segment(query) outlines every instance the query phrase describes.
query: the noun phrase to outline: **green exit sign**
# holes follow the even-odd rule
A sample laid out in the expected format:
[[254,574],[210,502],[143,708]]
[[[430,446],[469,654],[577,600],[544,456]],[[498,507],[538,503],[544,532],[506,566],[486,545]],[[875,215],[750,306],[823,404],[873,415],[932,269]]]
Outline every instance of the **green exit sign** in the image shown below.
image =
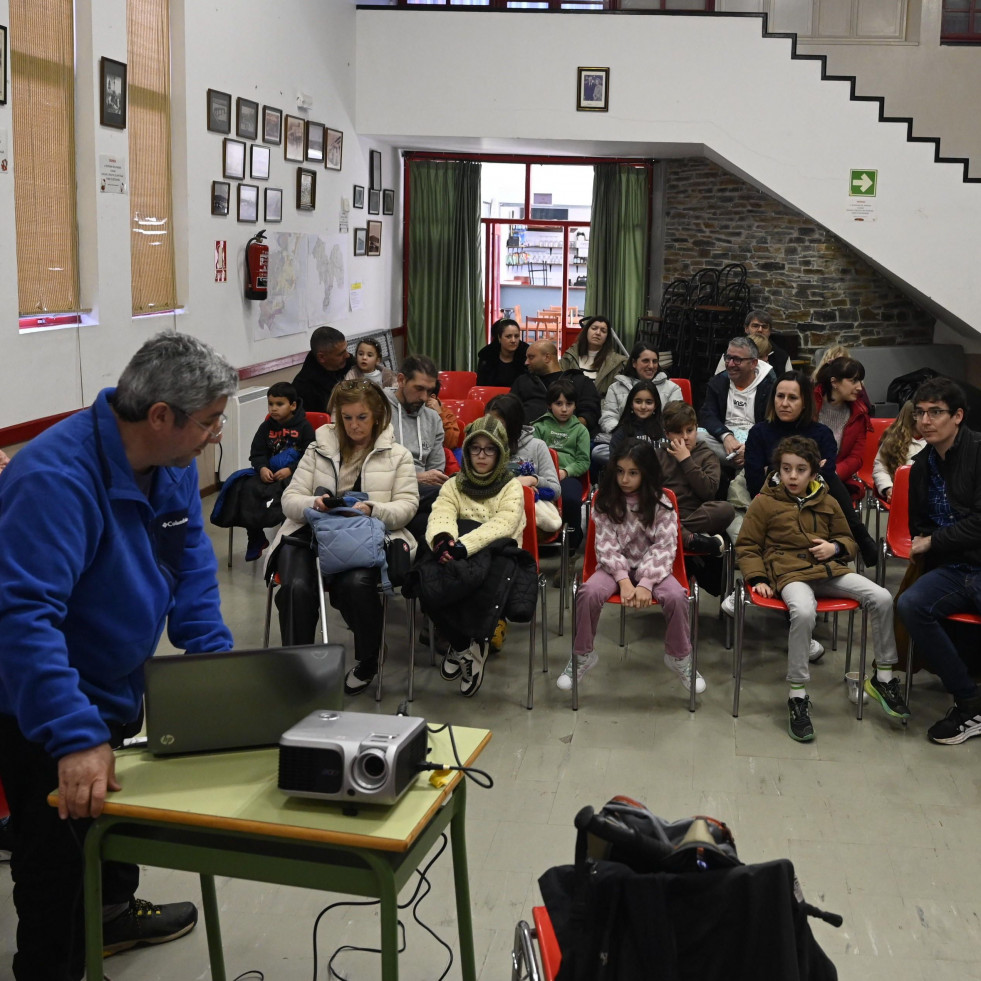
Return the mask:
[[877,188],[877,170],[864,169],[860,170],[852,169],[850,173],[849,186],[849,195],[861,197],[875,197]]

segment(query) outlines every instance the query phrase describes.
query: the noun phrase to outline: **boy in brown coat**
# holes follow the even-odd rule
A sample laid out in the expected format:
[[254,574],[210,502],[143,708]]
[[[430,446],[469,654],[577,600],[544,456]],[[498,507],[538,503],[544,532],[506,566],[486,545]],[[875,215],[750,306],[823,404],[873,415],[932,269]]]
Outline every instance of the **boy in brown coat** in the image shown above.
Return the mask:
[[661,416],[665,439],[657,451],[665,487],[673,491],[677,499],[685,551],[694,554],[719,555],[726,544],[721,535],[735,516],[734,508],[728,502],[715,500],[721,478],[721,464],[717,456],[706,444],[697,442],[697,418],[694,408],[685,401],[671,401],[664,406]]
[[762,597],[778,596],[787,605],[790,616],[787,680],[790,684],[788,732],[796,741],[813,741],[814,733],[809,714],[810,702],[805,689],[809,676],[809,655],[818,597],[843,597],[858,600],[871,619],[875,656],[871,677],[865,681],[865,691],[878,701],[888,716],[905,719],[910,715],[892,668],[898,660],[893,627],[892,597],[886,589],[851,571],[847,563],[854,557],[857,547],[843,514],[820,475],[819,447],[812,439],[796,436],[780,441],[773,455],[774,470],[749,508],[736,544],[738,562],[746,585]]

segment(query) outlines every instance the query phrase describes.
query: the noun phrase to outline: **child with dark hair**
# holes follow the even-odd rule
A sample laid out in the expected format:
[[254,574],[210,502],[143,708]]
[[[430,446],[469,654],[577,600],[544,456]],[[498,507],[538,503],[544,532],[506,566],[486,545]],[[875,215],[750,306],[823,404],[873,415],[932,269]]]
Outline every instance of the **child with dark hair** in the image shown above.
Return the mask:
[[737,558],[746,586],[765,598],[777,595],[788,607],[790,618],[787,679],[790,684],[788,732],[794,740],[805,742],[815,739],[806,687],[809,677],[809,663],[820,659],[824,649],[812,642],[817,597],[843,597],[859,601],[871,620],[875,656],[870,677],[865,681],[865,691],[878,701],[888,716],[903,719],[910,715],[893,669],[898,660],[894,633],[892,597],[887,590],[849,569],[848,562],[854,557],[857,547],[838,503],[830,494],[820,473],[821,457],[817,444],[809,438],[794,436],[781,440],[773,454],[774,473],[758,496],[750,504],[736,544]]
[[871,429],[867,402],[863,398],[865,370],[861,362],[849,357],[838,357],[819,368],[815,378],[815,398],[819,422],[831,429],[837,445],[836,472],[854,497],[864,492],[864,485],[855,476],[862,464],[867,436]]
[[[666,621],[664,663],[675,672],[687,692],[692,684],[691,644],[687,597],[683,586],[672,575],[678,540],[677,515],[663,491],[663,479],[654,446],[631,438],[612,450],[610,461],[601,478],[593,506],[597,568],[576,593],[576,622],[572,656],[556,686],[564,691],[572,689],[572,672],[576,669],[578,682],[599,660],[593,648],[600,613],[606,601],[619,591],[622,604],[641,610],[656,602],[663,607]],[[704,678],[695,671],[695,689],[698,694],[705,690]]]
[[628,395],[618,423],[611,436],[610,444],[612,457],[617,446],[625,440],[631,438],[652,443],[656,443],[664,437],[664,432],[661,417],[661,403],[659,391],[653,381],[641,380],[632,387]]
[[368,337],[359,340],[355,354],[355,363],[343,378],[347,380],[365,380],[370,381],[382,388],[393,388],[397,383],[397,376],[395,372],[385,366],[382,360],[382,351],[380,342],[376,338]]
[[287,382],[277,382],[270,387],[267,394],[268,416],[257,429],[250,448],[250,463],[253,470],[243,470],[229,476],[212,515],[212,522],[222,527],[241,525],[247,529],[246,562],[256,561],[269,545],[263,529],[283,523],[284,517],[280,502],[282,495],[307,447],[314,439],[314,431],[306,416],[294,386]]
[[548,448],[556,451],[559,463],[558,475],[562,493],[562,515],[570,530],[570,542],[573,550],[577,549],[582,540],[581,511],[583,484],[581,478],[588,470],[590,461],[589,432],[576,416],[576,400],[574,384],[569,378],[559,378],[548,385],[546,396],[549,411],[534,423],[534,433]]
[[662,416],[665,439],[656,451],[664,477],[664,486],[675,493],[682,525],[682,540],[687,553],[719,556],[726,545],[722,534],[735,516],[732,504],[715,499],[721,480],[721,464],[715,453],[706,445],[697,441],[697,417],[694,408],[685,401],[674,401],[665,406]]

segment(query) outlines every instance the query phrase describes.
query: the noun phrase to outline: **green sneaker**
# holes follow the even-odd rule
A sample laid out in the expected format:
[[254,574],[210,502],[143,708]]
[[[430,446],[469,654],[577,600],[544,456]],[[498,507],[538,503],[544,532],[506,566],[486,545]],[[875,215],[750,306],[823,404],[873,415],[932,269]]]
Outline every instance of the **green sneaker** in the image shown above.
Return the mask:
[[809,713],[810,703],[809,695],[802,698],[788,698],[789,717],[788,730],[790,737],[799,742],[808,742],[813,740],[815,736]]
[[888,682],[879,681],[878,677],[874,674],[864,681],[864,690],[879,703],[887,715],[895,718],[906,719],[910,717],[911,713],[904,700],[899,680],[895,676]]

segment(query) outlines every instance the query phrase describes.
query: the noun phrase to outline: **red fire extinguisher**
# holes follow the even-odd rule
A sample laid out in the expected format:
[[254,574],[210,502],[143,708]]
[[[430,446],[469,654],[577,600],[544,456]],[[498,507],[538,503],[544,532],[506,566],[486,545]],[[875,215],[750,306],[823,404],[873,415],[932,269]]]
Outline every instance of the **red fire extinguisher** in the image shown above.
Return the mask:
[[258,232],[247,244],[245,252],[246,272],[245,297],[250,300],[263,300],[267,299],[268,273],[268,259],[269,247],[264,243],[265,229]]

